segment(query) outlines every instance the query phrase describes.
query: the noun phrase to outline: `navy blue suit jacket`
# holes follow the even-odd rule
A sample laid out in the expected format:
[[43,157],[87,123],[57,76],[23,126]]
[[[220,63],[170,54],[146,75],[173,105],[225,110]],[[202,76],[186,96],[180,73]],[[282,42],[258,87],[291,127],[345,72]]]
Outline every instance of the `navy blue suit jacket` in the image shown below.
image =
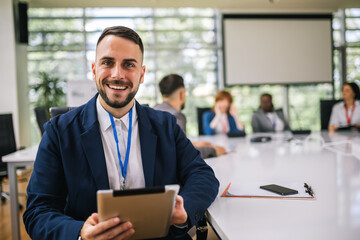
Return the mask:
[[[211,121],[212,121],[215,116],[215,115],[212,111],[208,111],[204,113],[202,118],[203,124],[203,131],[205,135],[214,135],[215,133],[215,129],[212,129],[210,126]],[[229,130],[230,133],[240,132],[244,132],[244,130],[239,130],[236,125],[235,120],[230,114],[228,114]]]
[[[104,153],[97,116],[96,105],[96,96],[86,104],[67,113],[54,118],[44,125],[45,131],[41,141],[34,166],[34,170],[29,183],[27,191],[28,197],[26,210],[23,216],[26,229],[32,239],[77,239],[80,230],[84,222],[92,213],[97,212],[96,193],[98,189],[109,189],[109,184]],[[188,226],[190,227],[198,221],[215,198],[218,192],[219,184],[211,168],[207,165],[176,123],[176,119],[170,114],[139,105],[136,101],[143,168],[146,187],[159,186],[176,183],[181,185],[180,195],[184,198],[184,206],[188,216]]]

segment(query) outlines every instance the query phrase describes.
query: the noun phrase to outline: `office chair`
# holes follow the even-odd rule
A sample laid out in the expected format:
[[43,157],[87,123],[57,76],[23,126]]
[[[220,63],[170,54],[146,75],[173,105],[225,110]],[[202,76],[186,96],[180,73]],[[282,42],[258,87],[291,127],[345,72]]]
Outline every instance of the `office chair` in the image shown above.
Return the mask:
[[202,117],[204,113],[210,110],[212,108],[205,107],[207,108],[197,108],[197,116],[198,128],[198,132],[199,136],[202,135],[204,135],[203,128],[203,121]]
[[[16,147],[15,137],[12,118],[12,114],[1,114],[0,117],[0,184],[1,202],[5,202],[6,200],[10,198],[9,193],[3,192],[2,185],[4,177],[5,179],[8,175],[7,166],[7,163],[3,162],[2,161],[2,156],[15,152],[17,150]],[[21,205],[18,206],[21,210],[24,207]]]
[[327,130],[333,106],[337,103],[343,100],[320,100],[320,112],[321,126],[321,130]]
[[36,107],[34,110],[37,122],[38,125],[41,132],[41,134],[42,136],[45,130],[43,126],[50,118],[49,119],[49,115],[45,107]]
[[50,114],[51,118],[55,117],[55,116],[63,114],[75,108],[76,107],[51,107],[50,110]]

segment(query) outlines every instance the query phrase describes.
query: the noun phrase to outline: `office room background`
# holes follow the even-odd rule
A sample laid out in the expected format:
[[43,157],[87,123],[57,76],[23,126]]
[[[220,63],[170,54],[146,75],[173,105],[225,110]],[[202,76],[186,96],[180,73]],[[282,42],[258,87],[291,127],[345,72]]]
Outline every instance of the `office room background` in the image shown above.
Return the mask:
[[[320,130],[320,99],[340,99],[342,82],[353,81],[360,83],[360,5],[358,1],[337,1],[330,3],[323,1],[288,3],[281,1],[219,1],[186,1],[182,4],[171,1],[151,1],[151,5],[143,1],[135,1],[130,5],[109,1],[94,3],[63,1],[44,1],[38,0],[26,1],[28,26],[28,43],[21,43],[18,39],[18,1],[4,0],[0,3],[1,34],[0,45],[1,50],[0,65],[3,74],[1,79],[0,112],[12,112],[18,145],[29,146],[38,143],[41,136],[35,119],[34,108],[39,94],[29,86],[38,83],[41,71],[59,80],[59,86],[65,93],[59,103],[68,106],[66,95],[70,91],[69,87],[73,81],[88,81],[91,86],[91,63],[94,59],[96,40],[105,27],[113,25],[124,25],[138,31],[144,41],[146,52],[144,62],[147,68],[144,84],[140,88],[137,100],[141,103],[153,106],[161,101],[157,82],[166,74],[175,73],[184,76],[187,92],[187,100],[184,112],[188,118],[187,131],[190,136],[197,135],[196,107],[210,107],[213,103],[213,97],[218,89],[226,88],[233,94],[235,105],[239,108],[240,119],[244,122],[247,132],[251,132],[251,113],[259,107],[259,97],[262,92],[270,92],[274,97],[274,106],[286,108],[291,129],[303,129]],[[224,78],[224,45],[222,37],[222,17],[224,13],[289,14],[300,13],[304,14],[323,13],[332,14],[332,40],[333,80],[328,83],[239,85],[226,86]],[[254,39],[260,47],[267,39]]]

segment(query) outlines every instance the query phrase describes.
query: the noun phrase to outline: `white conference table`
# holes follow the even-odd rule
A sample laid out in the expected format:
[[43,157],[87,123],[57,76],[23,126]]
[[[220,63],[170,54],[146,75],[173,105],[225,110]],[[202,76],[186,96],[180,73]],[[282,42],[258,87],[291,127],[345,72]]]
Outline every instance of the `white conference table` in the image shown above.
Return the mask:
[[17,178],[16,169],[19,167],[32,166],[35,160],[38,146],[32,146],[34,147],[27,148],[2,157],[3,162],[7,162],[8,170],[8,175],[10,191],[10,206],[11,220],[12,240],[20,240],[19,213],[19,204],[18,197]]
[[[358,133],[341,133],[331,137],[325,132],[311,135],[312,138],[288,141],[290,136],[285,134],[270,134],[272,141],[265,143],[251,143],[250,138],[257,135],[250,135],[245,138],[228,138],[224,136],[217,136],[192,138],[192,140],[206,140],[219,145],[226,146],[230,154],[206,160],[213,169],[220,182],[219,194],[207,212],[208,219],[222,239],[315,239],[344,239],[358,239],[360,235],[360,137]],[[224,198],[220,196],[230,182],[235,183],[252,183],[263,182],[276,183],[285,185],[289,182],[307,182],[312,186],[316,195],[316,200],[289,200],[265,199]],[[3,157],[3,161],[8,163],[8,169],[10,189],[12,240],[20,240],[18,198],[16,168],[26,166],[33,165],[38,147],[34,146],[8,155]],[[322,141],[321,134],[325,140],[325,145]]]
[[[193,141],[200,140],[206,140],[219,145],[226,146],[231,152],[227,155],[205,160],[213,169],[220,183],[219,193],[212,205],[208,208],[207,215],[210,223],[222,239],[238,239],[255,240],[262,239],[273,240],[292,239],[311,240],[315,239],[338,240],[351,240],[360,239],[360,137],[358,133],[341,133],[331,136],[326,132],[312,134],[309,138],[296,139],[289,141],[289,135],[283,134],[271,134],[272,141],[261,143],[253,143],[249,141],[254,135],[243,138],[229,138],[222,136],[192,138]],[[307,183],[311,185],[317,200],[262,199],[258,198],[238,198],[220,197],[230,182],[247,186],[259,184],[276,184],[288,186],[294,183]]]

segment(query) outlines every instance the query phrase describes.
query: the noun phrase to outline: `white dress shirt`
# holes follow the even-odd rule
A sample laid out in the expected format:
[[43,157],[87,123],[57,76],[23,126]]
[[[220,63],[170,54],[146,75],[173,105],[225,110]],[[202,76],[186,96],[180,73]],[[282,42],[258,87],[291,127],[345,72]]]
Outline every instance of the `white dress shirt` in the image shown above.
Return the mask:
[[266,115],[269,119],[270,120],[272,125],[274,126],[274,130],[275,132],[279,132],[284,130],[284,123],[278,116],[275,111],[274,112],[270,112],[266,113]]
[[[110,189],[119,190],[123,179],[118,157],[116,144],[110,118],[107,111],[101,106],[98,95],[96,103],[98,120],[105,156]],[[138,127],[138,119],[135,104],[134,104],[132,112],[132,126],[131,145],[127,169],[125,189],[140,188],[145,188],[145,181],[142,162],[140,142]],[[129,112],[120,119],[114,118],[119,142],[119,148],[121,156],[121,160],[124,165],[124,159],[125,159],[127,143],[129,123]]]
[[225,114],[221,114],[220,117],[219,121],[216,127],[215,132],[217,134],[224,134],[228,132],[229,132],[230,129],[229,124],[228,116],[225,112]]
[[[333,125],[337,127],[343,127],[350,126],[347,122],[346,115],[345,103],[342,101],[343,102],[339,102],[333,106],[329,123],[329,125]],[[351,120],[350,124],[351,125],[360,124],[360,101],[356,100],[351,108],[348,109],[348,116]]]

